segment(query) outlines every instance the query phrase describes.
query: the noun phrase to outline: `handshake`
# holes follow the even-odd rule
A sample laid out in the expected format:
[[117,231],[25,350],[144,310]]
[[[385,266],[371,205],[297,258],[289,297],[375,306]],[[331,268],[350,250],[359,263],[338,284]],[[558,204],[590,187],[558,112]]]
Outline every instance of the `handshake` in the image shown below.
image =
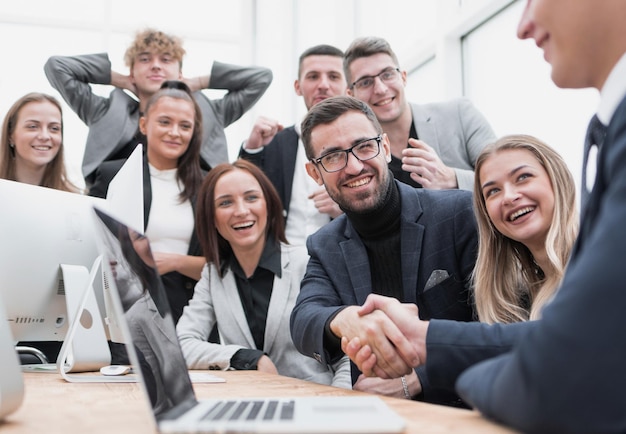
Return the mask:
[[330,327],[334,334],[341,337],[341,346],[346,355],[354,362],[365,376],[389,379],[409,374],[416,367],[426,363],[426,337],[429,322],[419,319],[417,306],[410,303],[400,303],[397,299],[374,294],[370,294],[362,306],[351,306],[341,311],[330,323]]

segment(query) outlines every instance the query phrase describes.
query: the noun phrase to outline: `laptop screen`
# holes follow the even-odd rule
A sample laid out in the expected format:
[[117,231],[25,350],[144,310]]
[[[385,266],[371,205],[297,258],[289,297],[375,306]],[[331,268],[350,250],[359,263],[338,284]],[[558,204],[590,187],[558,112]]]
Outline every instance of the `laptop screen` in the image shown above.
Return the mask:
[[165,294],[147,238],[98,209],[95,208],[103,253],[103,268],[109,275],[105,290],[110,290],[115,312],[107,312],[110,321],[118,322],[128,349],[113,348],[113,360],[128,365],[128,354],[134,369],[139,366],[139,378],[149,396],[159,432],[205,432],[322,433],[380,433],[401,432],[405,424],[403,419],[393,412],[377,397],[318,397],[205,400],[198,406]]
[[132,348],[127,348],[130,343],[115,345],[112,349],[113,364],[131,364],[140,367],[142,383],[150,399],[154,413],[158,420],[170,417],[196,404],[196,400],[184,358],[181,350],[167,298],[146,237],[100,210],[95,208],[101,234],[100,238],[104,256],[105,286],[111,291],[116,291],[123,311],[123,318],[116,318],[115,313],[109,312],[109,317],[113,317],[112,321],[126,324],[132,344]]

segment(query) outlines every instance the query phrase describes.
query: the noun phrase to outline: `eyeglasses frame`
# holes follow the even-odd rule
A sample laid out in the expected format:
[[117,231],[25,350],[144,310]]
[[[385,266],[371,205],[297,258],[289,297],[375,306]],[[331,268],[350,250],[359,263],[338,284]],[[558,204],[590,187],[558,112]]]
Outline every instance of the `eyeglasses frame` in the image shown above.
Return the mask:
[[[359,162],[368,161],[373,159],[380,155],[381,146],[383,135],[379,134],[378,136],[372,138],[364,139],[359,141],[349,148],[344,150],[334,150],[327,153],[317,158],[311,159],[310,161],[317,166],[321,166],[327,173],[333,173],[338,172],[342,170],[347,166],[350,152]],[[377,144],[377,153],[371,157],[366,159],[362,159],[357,156],[353,151],[353,149],[362,144],[371,140],[375,140]],[[321,160],[327,156],[336,153],[343,153],[346,155],[345,162],[344,166],[338,169],[330,171],[324,165]]]
[[[358,82],[365,79],[372,79],[375,81],[376,78],[379,78],[381,81],[386,82],[379,77],[386,72],[394,71],[398,73],[402,73],[399,67],[394,67],[392,68],[386,68],[377,74],[372,76],[366,76],[362,77],[355,81],[350,85],[350,90],[354,90],[357,83]],[[367,89],[371,87],[369,87],[364,88]],[[355,89],[359,89],[358,87]]]

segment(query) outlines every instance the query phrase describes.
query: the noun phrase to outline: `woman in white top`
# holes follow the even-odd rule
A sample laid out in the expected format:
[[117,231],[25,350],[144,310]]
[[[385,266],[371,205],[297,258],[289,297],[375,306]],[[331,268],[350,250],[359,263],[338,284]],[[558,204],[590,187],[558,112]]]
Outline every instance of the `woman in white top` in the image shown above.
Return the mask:
[[[195,199],[203,177],[199,156],[202,133],[201,113],[187,86],[179,81],[166,81],[160,90],[151,97],[139,122],[139,134],[145,135],[144,182],[144,228],[156,260],[158,269],[165,287],[174,320],[178,321],[184,307],[193,294],[193,289],[198,279],[205,261],[195,233],[194,220]],[[105,197],[109,183],[123,165],[123,159],[103,163],[96,172],[96,178],[89,195]]]

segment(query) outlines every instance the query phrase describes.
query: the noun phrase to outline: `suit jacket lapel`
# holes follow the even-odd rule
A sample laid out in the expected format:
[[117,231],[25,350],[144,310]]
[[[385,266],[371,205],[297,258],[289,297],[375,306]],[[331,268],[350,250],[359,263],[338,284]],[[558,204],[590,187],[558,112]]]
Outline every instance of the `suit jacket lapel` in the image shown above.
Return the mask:
[[368,295],[372,292],[370,267],[366,249],[352,225],[348,221],[344,235],[347,239],[340,242],[339,245],[342,251],[344,259],[347,269],[351,284],[354,290],[357,304],[363,304]]
[[424,107],[416,104],[411,104],[411,108],[413,117],[413,120],[419,140],[421,140],[425,142],[435,150],[438,155],[441,155],[436,126],[433,120]]
[[284,140],[286,141],[285,146],[282,146],[282,167],[285,196],[285,202],[283,205],[284,209],[288,210],[291,198],[293,181],[295,169],[296,159],[299,143],[299,139],[293,127],[287,129],[288,133],[285,134]]
[[232,270],[228,270],[222,281],[225,302],[223,306],[219,306],[219,309],[225,309],[229,317],[225,325],[231,329],[231,335],[234,328],[238,329],[241,336],[245,340],[247,348],[256,348],[256,344],[249,328],[247,319],[241,302]]
[[422,224],[417,223],[423,212],[416,190],[412,188],[404,188],[403,184],[398,183],[401,197],[401,202],[403,206],[401,220],[401,265],[403,280],[403,288],[404,298],[403,302],[417,303],[416,295],[417,279],[418,272],[415,270],[419,265],[424,232],[424,228]]
[[[202,256],[202,251],[195,226],[195,221],[194,223],[194,228],[191,235],[188,251],[188,254],[194,256]],[[196,213],[196,208],[197,198],[193,197],[191,201],[192,208],[193,212],[194,217]]]
[[298,285],[291,285],[291,270],[288,269],[289,259],[287,253],[283,252],[281,255],[282,277],[275,276],[267,315],[264,340],[264,352],[270,353],[277,336],[279,333],[279,328],[287,310],[291,292],[299,290]]
[[144,232],[147,227],[148,223],[152,197],[151,190],[151,183],[149,167],[147,155],[144,148],[143,169],[143,177],[144,211]]

